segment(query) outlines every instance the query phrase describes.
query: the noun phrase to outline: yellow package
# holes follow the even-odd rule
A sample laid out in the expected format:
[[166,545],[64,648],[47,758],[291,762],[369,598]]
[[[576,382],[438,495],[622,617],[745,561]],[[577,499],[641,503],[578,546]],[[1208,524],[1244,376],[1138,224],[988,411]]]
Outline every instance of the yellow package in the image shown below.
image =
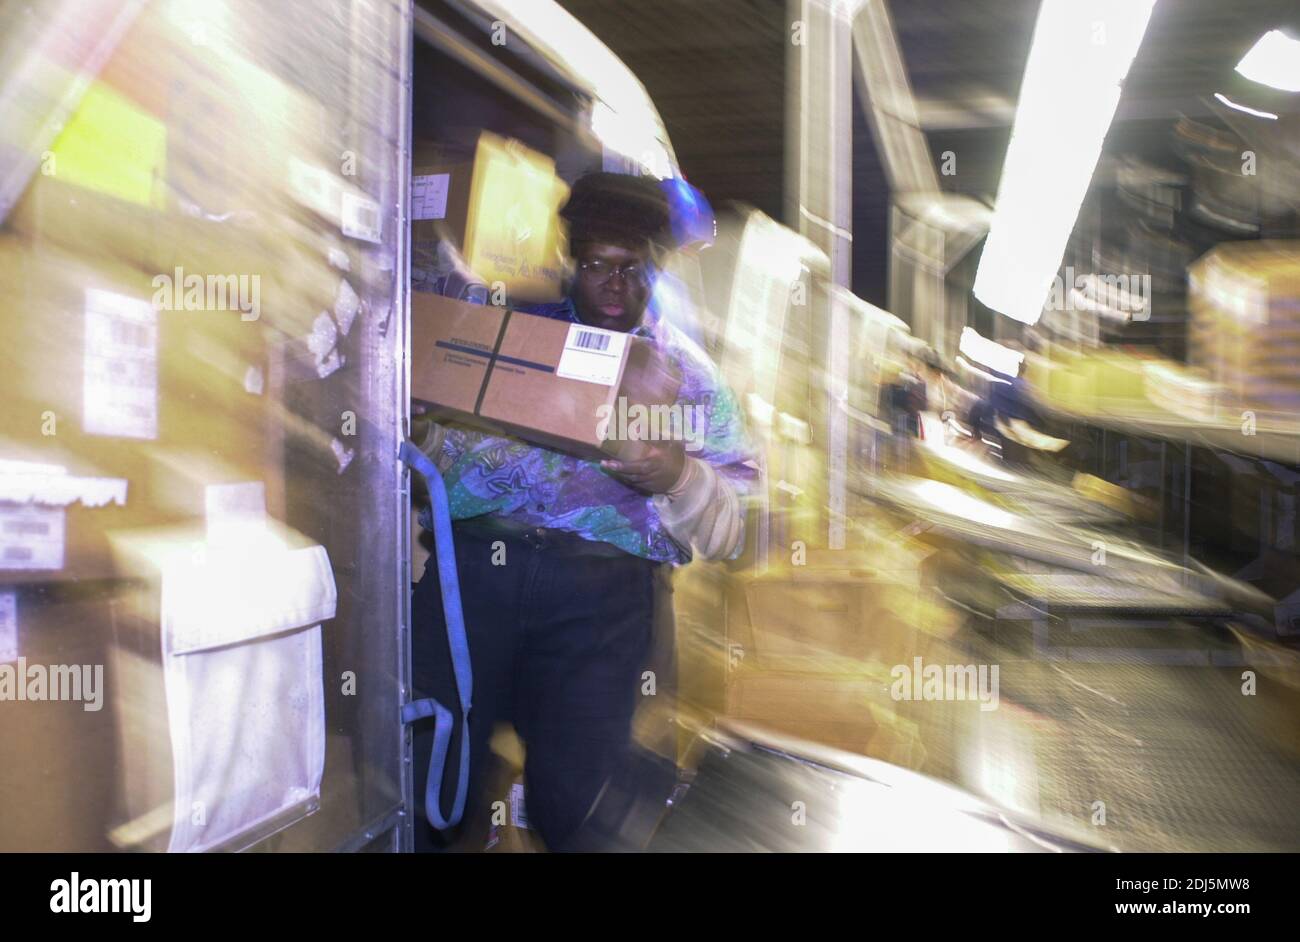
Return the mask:
[[554,161],[516,142],[485,132],[479,139],[474,165],[463,253],[470,268],[489,285],[501,281],[510,295],[538,301],[555,301],[562,297],[563,265],[566,241],[560,226],[557,210],[567,196],[567,186],[555,174]]

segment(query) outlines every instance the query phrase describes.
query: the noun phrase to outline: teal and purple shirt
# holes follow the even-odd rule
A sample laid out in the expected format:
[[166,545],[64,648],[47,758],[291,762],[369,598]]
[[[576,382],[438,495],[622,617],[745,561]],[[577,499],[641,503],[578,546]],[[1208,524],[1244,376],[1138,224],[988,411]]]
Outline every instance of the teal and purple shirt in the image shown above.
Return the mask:
[[[585,539],[610,543],[629,553],[658,562],[689,563],[692,551],[674,541],[663,526],[651,496],[631,488],[602,469],[598,462],[556,452],[516,439],[449,425],[439,454],[431,456],[443,471],[453,521],[492,514],[529,527],[544,527],[572,532]],[[743,499],[752,491],[761,474],[734,395],[726,386],[716,366],[701,349],[680,330],[648,309],[642,323],[629,333],[650,339],[682,374],[676,405],[702,407],[702,428],[693,428],[689,455],[712,465]],[[570,299],[559,303],[532,307],[525,312],[579,323],[579,319]]]

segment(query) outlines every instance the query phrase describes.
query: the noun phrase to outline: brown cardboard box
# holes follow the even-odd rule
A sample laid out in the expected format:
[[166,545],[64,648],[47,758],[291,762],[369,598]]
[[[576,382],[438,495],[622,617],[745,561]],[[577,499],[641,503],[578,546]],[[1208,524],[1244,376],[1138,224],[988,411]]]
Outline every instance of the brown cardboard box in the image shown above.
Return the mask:
[[434,415],[521,437],[537,444],[595,459],[626,453],[628,435],[620,416],[635,416],[637,405],[673,403],[677,383],[647,340],[549,318],[451,300],[427,293],[412,294],[412,398],[434,407]]
[[474,166],[474,152],[441,148],[426,142],[414,144],[411,209],[412,246],[434,243],[443,237],[449,238],[462,248],[468,215],[470,190]]
[[[212,486],[263,482],[272,514],[282,507],[282,475],[266,471],[280,466],[268,435],[277,404],[247,388],[247,369],[266,369],[262,325],[242,320],[236,311],[154,311],[149,277],[133,267],[102,258],[90,261],[46,245],[36,250],[16,238],[0,239],[0,288],[22,314],[11,319],[6,354],[0,354],[0,394],[10,406],[0,416],[0,441],[6,442],[3,458],[63,469],[47,475],[54,495],[0,505],[0,585],[118,576],[105,536],[111,531],[205,517]],[[96,494],[96,478],[126,484],[125,503],[60,502],[59,493]],[[9,466],[9,473],[22,475],[22,466]]]
[[83,700],[5,700],[0,705],[0,805],[5,809],[0,828],[0,852],[105,852],[114,850],[103,829],[115,799],[115,776],[121,756],[115,734],[113,700],[123,681],[107,656],[129,588],[123,583],[71,582],[60,585],[6,587],[3,616],[17,639],[17,659],[7,662],[9,669],[76,665],[92,669],[81,676],[95,687],[82,689]]
[[737,672],[727,687],[725,715],[762,725],[774,730],[860,754],[870,754],[870,744],[881,732],[883,718],[892,714],[887,684],[869,675],[816,675],[799,672],[765,671],[744,669]]
[[102,82],[140,110],[166,124],[165,195],[168,208],[190,204],[213,216],[239,212],[286,212],[299,195],[289,192],[296,162],[338,168],[339,160],[327,103],[306,94],[222,43],[195,41],[183,16],[161,4],[144,12],[127,32],[103,70]]
[[[239,311],[236,316],[295,338],[306,336],[319,313],[332,307],[341,275],[328,264],[328,239],[307,240],[312,234],[305,224],[280,217],[269,223],[218,222],[163,212],[55,178],[36,175],[12,214],[11,224],[24,246],[46,256],[64,252],[80,266],[104,268],[122,266],[143,274],[148,297],[155,295],[157,275],[165,277],[167,286],[182,286],[185,277],[218,278],[224,283],[256,285],[259,311]],[[237,307],[232,296],[227,305]]]

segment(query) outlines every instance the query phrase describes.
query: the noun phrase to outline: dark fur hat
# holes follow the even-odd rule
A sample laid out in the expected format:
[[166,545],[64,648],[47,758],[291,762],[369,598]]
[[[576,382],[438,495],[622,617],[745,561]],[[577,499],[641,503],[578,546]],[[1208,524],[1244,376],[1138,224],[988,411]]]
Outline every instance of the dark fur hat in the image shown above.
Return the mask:
[[669,211],[667,197],[657,182],[651,178],[605,172],[590,173],[576,181],[560,214],[568,223],[570,242],[606,242],[637,247],[648,241],[659,248],[670,244]]

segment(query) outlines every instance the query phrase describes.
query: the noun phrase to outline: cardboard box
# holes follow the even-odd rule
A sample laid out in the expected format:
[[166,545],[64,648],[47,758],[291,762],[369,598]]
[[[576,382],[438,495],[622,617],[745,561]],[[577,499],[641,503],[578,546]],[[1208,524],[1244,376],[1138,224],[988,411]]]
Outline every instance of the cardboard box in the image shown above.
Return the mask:
[[670,405],[676,397],[677,380],[646,339],[555,319],[445,299],[434,294],[412,294],[412,398],[434,407],[433,415],[520,437],[543,446],[594,459],[629,454],[632,423],[621,420],[653,405]]
[[286,213],[299,197],[290,191],[295,161],[338,168],[338,155],[328,105],[246,59],[233,47],[205,36],[202,21],[161,4],[142,13],[117,46],[102,72],[102,83],[133,108],[138,123],[150,117],[162,122],[165,145],[165,195],[167,207],[196,206],[211,217],[240,212]]
[[880,736],[892,711],[886,684],[871,676],[841,675],[811,675],[806,673],[754,670],[745,669],[737,673],[727,687],[725,716],[764,726],[772,730],[859,754],[870,755],[872,742]]
[[0,661],[16,673],[21,665],[25,673],[42,664],[47,680],[53,680],[53,667],[78,667],[81,682],[82,700],[6,700],[0,703],[0,799],[6,808],[0,832],[0,852],[106,852],[114,850],[103,829],[115,799],[116,772],[122,757],[115,735],[113,700],[123,681],[107,656],[130,587],[124,583],[78,583],[0,588],[0,643],[10,650],[0,652]]
[[474,151],[444,148],[428,142],[418,142],[414,144],[410,216],[413,246],[435,243],[441,238],[449,238],[462,248],[468,214],[470,189],[474,166]]
[[567,196],[567,187],[555,172],[555,161],[516,142],[483,132],[471,159],[463,153],[439,150],[429,144],[417,145],[412,182],[412,246],[418,258],[442,237],[456,244],[469,268],[488,285],[503,284],[510,298],[552,302],[562,297],[564,260],[568,243],[557,211]]
[[1225,404],[1225,411],[1246,408],[1291,415],[1300,409],[1300,376],[1294,366],[1300,354],[1300,323],[1296,300],[1300,295],[1300,242],[1268,240],[1223,244],[1207,253],[1189,268],[1189,307],[1191,314],[1189,363],[1205,371],[1211,381],[1220,384],[1233,404]]
[[[221,301],[249,324],[256,322],[290,337],[305,337],[319,313],[332,307],[341,274],[328,264],[329,237],[306,241],[313,233],[305,224],[279,217],[265,225],[205,220],[161,211],[58,178],[36,175],[11,215],[10,224],[25,248],[51,258],[64,253],[80,267],[126,267],[142,275],[149,299],[161,283],[181,298],[185,279],[195,276],[231,289]],[[241,310],[233,289],[256,289],[257,310]]]
[[6,355],[0,355],[0,390],[9,406],[0,417],[0,438],[9,442],[3,458],[33,466],[9,464],[0,473],[0,584],[117,577],[106,534],[117,530],[206,517],[212,487],[263,481],[272,512],[282,513],[284,482],[281,458],[269,431],[284,414],[272,397],[248,387],[248,369],[267,371],[264,332],[259,323],[242,321],[237,311],[155,311],[149,277],[135,268],[105,259],[89,261],[45,245],[40,251],[10,237],[0,240],[0,287],[24,316],[11,318]]

